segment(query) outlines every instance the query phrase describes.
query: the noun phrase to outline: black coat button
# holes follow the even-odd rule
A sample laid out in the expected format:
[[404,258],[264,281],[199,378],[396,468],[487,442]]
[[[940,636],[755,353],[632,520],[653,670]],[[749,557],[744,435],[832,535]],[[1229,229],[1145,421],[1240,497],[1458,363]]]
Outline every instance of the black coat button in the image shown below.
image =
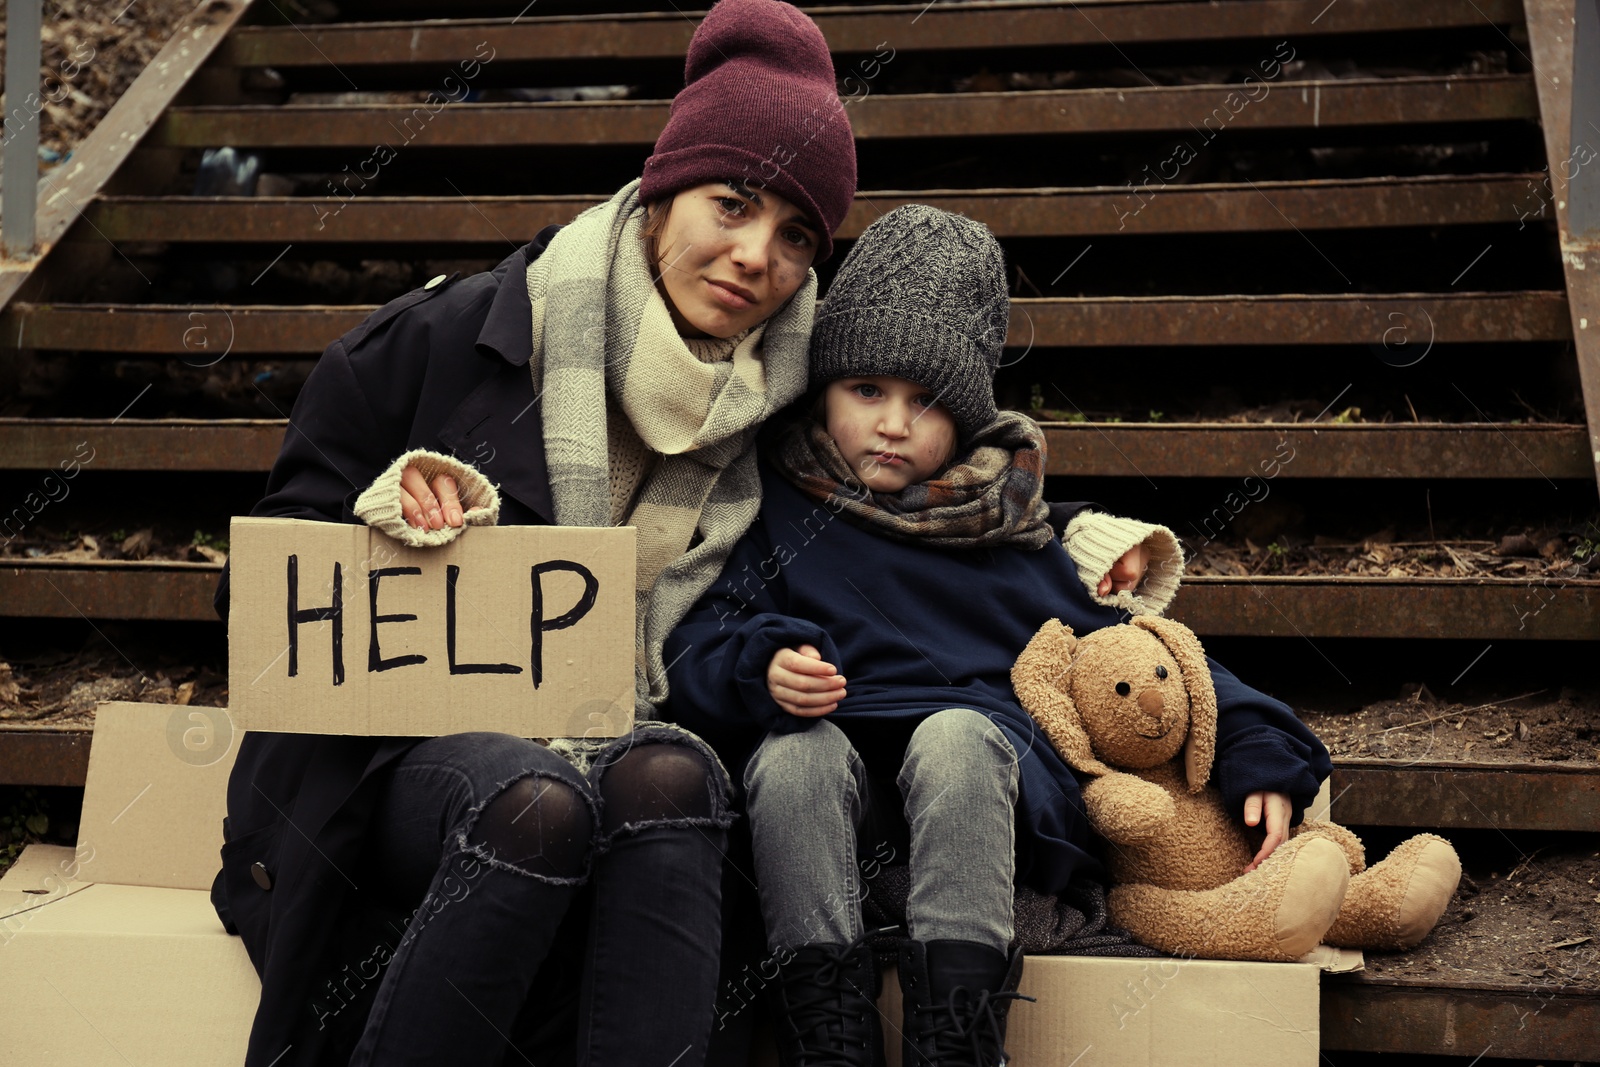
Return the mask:
[[250,871],[253,880],[262,890],[271,890],[273,883],[272,878],[264,863],[258,861],[252,864]]

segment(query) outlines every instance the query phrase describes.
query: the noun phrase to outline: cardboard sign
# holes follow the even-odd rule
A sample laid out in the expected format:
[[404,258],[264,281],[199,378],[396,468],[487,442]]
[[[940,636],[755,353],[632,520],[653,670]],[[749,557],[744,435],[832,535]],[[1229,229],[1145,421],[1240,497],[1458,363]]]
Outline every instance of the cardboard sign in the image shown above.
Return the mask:
[[229,704],[235,728],[248,731],[431,736],[483,729],[528,737],[618,736],[631,729],[633,715],[635,530],[537,526],[475,527],[441,547],[409,548],[368,527],[285,519],[235,518],[230,529]]

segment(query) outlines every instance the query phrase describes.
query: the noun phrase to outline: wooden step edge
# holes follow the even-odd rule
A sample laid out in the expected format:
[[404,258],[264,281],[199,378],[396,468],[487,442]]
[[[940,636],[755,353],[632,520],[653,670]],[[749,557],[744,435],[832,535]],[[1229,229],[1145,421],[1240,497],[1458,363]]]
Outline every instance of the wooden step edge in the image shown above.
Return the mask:
[[[893,43],[891,55],[989,48],[1216,41],[1228,39],[1262,39],[1291,33],[1296,37],[1424,31],[1522,23],[1524,14],[1515,0],[1479,0],[1471,10],[1444,0],[1413,0],[1401,6],[1384,0],[1348,0],[1320,17],[1307,20],[1303,4],[1287,0],[1264,0],[1248,5],[1177,2],[1096,6],[1094,19],[1074,18],[1059,5],[979,2],[805,8],[822,31],[835,55],[882,51],[880,43]],[[340,66],[450,64],[462,61],[460,42],[482,39],[495,46],[495,59],[508,62],[578,58],[595,63],[681,59],[696,23],[706,12],[696,10],[547,16],[480,17],[449,20],[392,20],[325,24],[306,27],[255,26],[242,28],[230,40],[217,65],[294,67],[326,64],[328,55],[338,55]]]
[[[1186,578],[1169,614],[1202,636],[1291,637],[1311,641],[1329,668],[1329,678],[1349,678],[1359,667],[1348,650],[1330,651],[1316,645],[1315,639],[1365,637],[1470,640],[1592,640],[1600,630],[1600,582],[1535,579],[1526,583],[1508,579],[1276,579]],[[212,601],[218,575],[214,564],[149,561],[104,561],[88,565],[9,560],[0,563],[0,612],[9,617],[115,618],[214,621]]]
[[0,722],[0,785],[81,787],[85,784],[92,737],[92,727],[31,727],[26,724]]
[[[1388,346],[1412,364],[1436,344],[1570,341],[1573,329],[1563,290],[1524,290],[1493,293],[1314,294],[1055,298],[1016,298],[1011,304],[1005,366],[1016,364],[1035,348],[1226,345],[1382,345],[1404,336],[1403,350]],[[0,333],[18,347],[52,351],[131,352],[170,355],[201,365],[227,353],[284,355],[320,353],[331,340],[359,324],[377,305],[138,305],[17,303],[0,315]]]
[[1591,1060],[1595,1054],[1595,1035],[1600,1033],[1600,996],[1585,992],[1569,992],[1558,987],[1525,989],[1521,991],[1371,982],[1358,975],[1324,976],[1321,987],[1320,1040],[1322,1049],[1492,1059],[1541,1059],[1547,1062]]
[[[1228,514],[1196,516],[1199,522],[1230,517],[1263,478],[1378,478],[1382,479],[1463,478],[1586,480],[1590,476],[1587,429],[1579,424],[1428,423],[1412,424],[1256,423],[1047,423],[1042,423],[1048,446],[1046,474],[1065,477],[1254,478],[1235,499],[1219,499],[1214,506]],[[0,469],[60,471],[74,478],[80,469],[103,471],[261,472],[270,470],[280,450],[287,422],[280,419],[46,419],[0,418]]]
[[1562,766],[1422,763],[1411,765],[1397,761],[1377,767],[1378,761],[1350,761],[1335,759],[1331,783],[1333,821],[1346,825],[1415,827],[1433,830],[1478,829],[1591,832],[1600,827],[1600,764]]
[[[926,204],[979,220],[1001,239],[1198,233],[1314,231],[1522,223],[1554,209],[1536,174],[1260,183],[1256,186],[1228,183],[1136,188],[1132,186],[1025,189],[860,191],[835,238],[853,241],[879,216],[906,204]],[[257,197],[140,196],[100,197],[86,214],[86,224],[73,230],[71,240],[174,244],[255,243],[425,245],[504,244],[508,236],[567,222],[604,196],[327,196]]]

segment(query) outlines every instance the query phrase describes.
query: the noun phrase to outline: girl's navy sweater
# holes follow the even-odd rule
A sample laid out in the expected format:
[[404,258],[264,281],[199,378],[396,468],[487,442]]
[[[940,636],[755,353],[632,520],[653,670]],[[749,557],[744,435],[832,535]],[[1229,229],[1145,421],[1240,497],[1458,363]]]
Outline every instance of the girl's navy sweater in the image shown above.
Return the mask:
[[[969,708],[987,715],[1003,730],[1019,757],[1017,880],[1047,894],[1059,893],[1075,874],[1105,877],[1091,847],[1078,782],[1016,699],[1008,676],[1015,659],[1044,622],[1057,617],[1079,634],[1125,621],[1123,612],[1093,602],[1059,538],[1038,550],[1006,548],[951,550],[888,540],[806,497],[763,461],[763,506],[759,518],[735,548],[721,577],[666,642],[670,717],[705,737],[737,771],[767,731],[803,731],[816,720],[788,715],[770,698],[765,680],[769,661],[778,650],[810,643],[847,679],[848,696],[827,718],[846,732],[873,772],[894,775],[915,725],[943,708]],[[1259,790],[1287,793],[1298,821],[1332,766],[1325,748],[1286,705],[1252,689],[1208,657],[1220,710],[1213,778],[1230,810],[1240,814],[1247,794]]]

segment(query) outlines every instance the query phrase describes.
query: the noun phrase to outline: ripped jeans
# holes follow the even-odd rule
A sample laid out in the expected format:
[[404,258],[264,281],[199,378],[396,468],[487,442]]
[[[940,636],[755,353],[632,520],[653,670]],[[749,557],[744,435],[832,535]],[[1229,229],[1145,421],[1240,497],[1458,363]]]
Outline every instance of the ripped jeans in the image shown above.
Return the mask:
[[709,748],[686,731],[646,724],[602,749],[587,774],[537,742],[495,733],[465,733],[424,740],[393,766],[378,805],[365,855],[369,876],[397,900],[420,901],[389,961],[350,1065],[522,1063],[536,1050],[538,1063],[698,1065],[706,1054],[719,971],[722,851],[730,815],[727,776]]

